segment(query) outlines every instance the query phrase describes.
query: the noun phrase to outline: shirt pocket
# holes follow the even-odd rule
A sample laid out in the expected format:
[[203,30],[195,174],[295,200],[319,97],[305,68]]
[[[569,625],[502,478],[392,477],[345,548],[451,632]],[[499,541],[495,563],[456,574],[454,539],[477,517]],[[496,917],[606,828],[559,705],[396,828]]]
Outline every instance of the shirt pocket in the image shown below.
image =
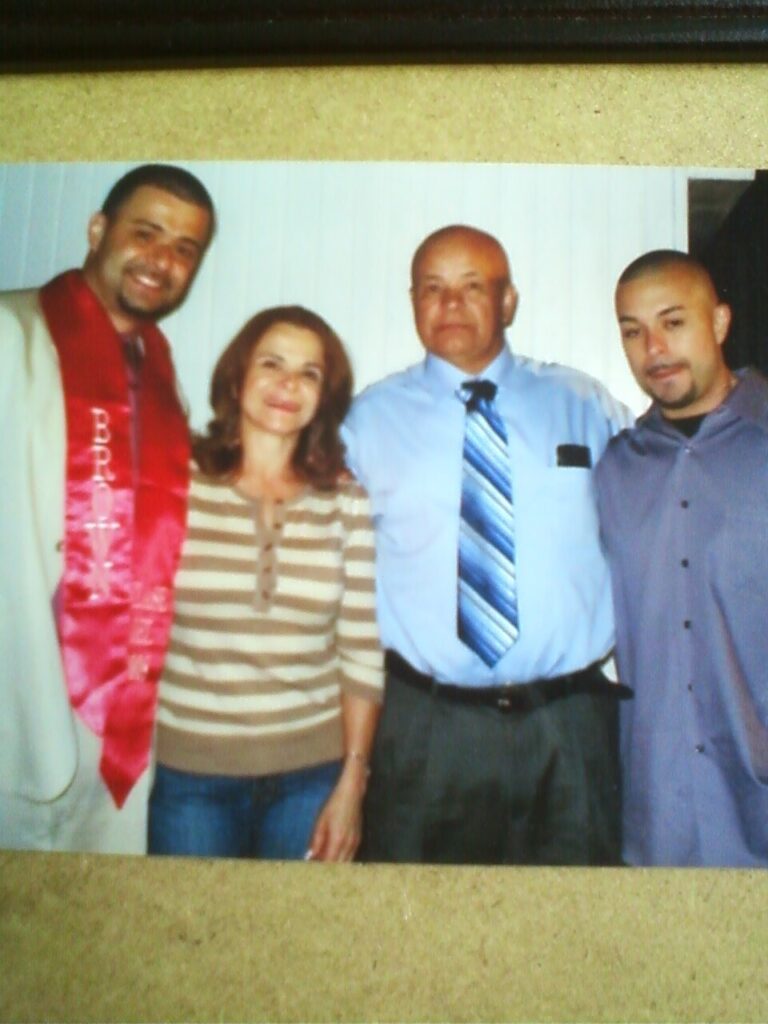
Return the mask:
[[[533,510],[540,509],[565,514],[572,514],[580,520],[587,512],[589,521],[596,521],[595,494],[591,470],[583,467],[560,467],[547,466],[540,467],[532,474],[530,486],[525,487],[525,480],[520,479],[520,500],[530,506]],[[515,488],[515,480],[513,475],[513,491]]]
[[528,546],[553,567],[560,563],[565,567],[594,556],[599,544],[598,520],[594,486],[591,470],[579,467],[567,467],[539,466],[525,478],[513,479],[513,497],[521,546]]

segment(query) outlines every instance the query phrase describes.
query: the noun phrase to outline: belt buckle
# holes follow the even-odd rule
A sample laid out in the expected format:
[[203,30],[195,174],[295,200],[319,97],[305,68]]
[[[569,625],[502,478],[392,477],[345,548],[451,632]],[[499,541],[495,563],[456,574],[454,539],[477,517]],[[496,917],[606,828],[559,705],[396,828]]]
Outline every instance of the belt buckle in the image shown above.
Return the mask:
[[499,692],[495,699],[495,705],[497,709],[502,712],[506,712],[512,709],[513,703],[512,695],[511,693],[512,687],[508,686],[499,687]]

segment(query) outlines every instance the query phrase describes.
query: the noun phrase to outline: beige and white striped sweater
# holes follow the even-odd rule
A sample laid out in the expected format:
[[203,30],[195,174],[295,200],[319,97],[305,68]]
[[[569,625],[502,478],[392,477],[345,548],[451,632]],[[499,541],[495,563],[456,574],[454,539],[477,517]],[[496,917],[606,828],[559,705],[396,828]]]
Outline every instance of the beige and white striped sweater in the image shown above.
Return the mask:
[[340,697],[342,691],[380,701],[384,679],[375,613],[373,537],[367,496],[356,483],[348,483],[329,493],[308,489],[295,499],[276,504],[273,527],[266,529],[260,520],[259,505],[228,485],[192,470],[187,533],[175,586],[175,611],[169,649],[160,684],[156,744],[158,762],[194,773],[257,776],[312,766],[343,756]]

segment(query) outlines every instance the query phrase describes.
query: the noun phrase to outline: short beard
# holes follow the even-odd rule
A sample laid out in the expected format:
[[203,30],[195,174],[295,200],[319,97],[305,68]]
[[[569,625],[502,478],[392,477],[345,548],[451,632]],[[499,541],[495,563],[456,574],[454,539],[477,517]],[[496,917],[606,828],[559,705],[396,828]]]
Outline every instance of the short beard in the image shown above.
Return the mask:
[[652,396],[660,408],[667,410],[681,410],[695,403],[700,398],[694,385],[685,394],[676,399],[670,400],[664,400],[660,398],[652,393]]
[[121,311],[132,319],[144,322],[154,322],[164,318],[180,307],[186,295],[186,291],[174,301],[159,306],[152,309],[147,309],[135,306],[122,294],[118,294],[117,301]]

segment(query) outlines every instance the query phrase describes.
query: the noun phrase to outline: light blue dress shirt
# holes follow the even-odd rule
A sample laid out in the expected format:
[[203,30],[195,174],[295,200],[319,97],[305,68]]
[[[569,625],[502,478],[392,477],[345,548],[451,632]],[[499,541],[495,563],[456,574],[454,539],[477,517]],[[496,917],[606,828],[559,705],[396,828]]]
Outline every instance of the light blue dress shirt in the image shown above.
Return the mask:
[[457,391],[468,375],[431,353],[419,364],[369,387],[356,399],[343,429],[350,467],[370,494],[376,531],[378,606],[382,642],[417,668],[441,681],[480,686],[526,682],[579,670],[607,655],[613,643],[613,622],[608,571],[600,545],[592,471],[588,468],[558,465],[557,448],[564,444],[587,446],[594,467],[612,435],[632,421],[629,412],[592,379],[574,370],[515,356],[506,347],[479,377],[493,381],[498,387],[496,402],[508,430],[514,496],[520,637],[493,669],[488,667],[456,636],[457,560],[465,407]]

